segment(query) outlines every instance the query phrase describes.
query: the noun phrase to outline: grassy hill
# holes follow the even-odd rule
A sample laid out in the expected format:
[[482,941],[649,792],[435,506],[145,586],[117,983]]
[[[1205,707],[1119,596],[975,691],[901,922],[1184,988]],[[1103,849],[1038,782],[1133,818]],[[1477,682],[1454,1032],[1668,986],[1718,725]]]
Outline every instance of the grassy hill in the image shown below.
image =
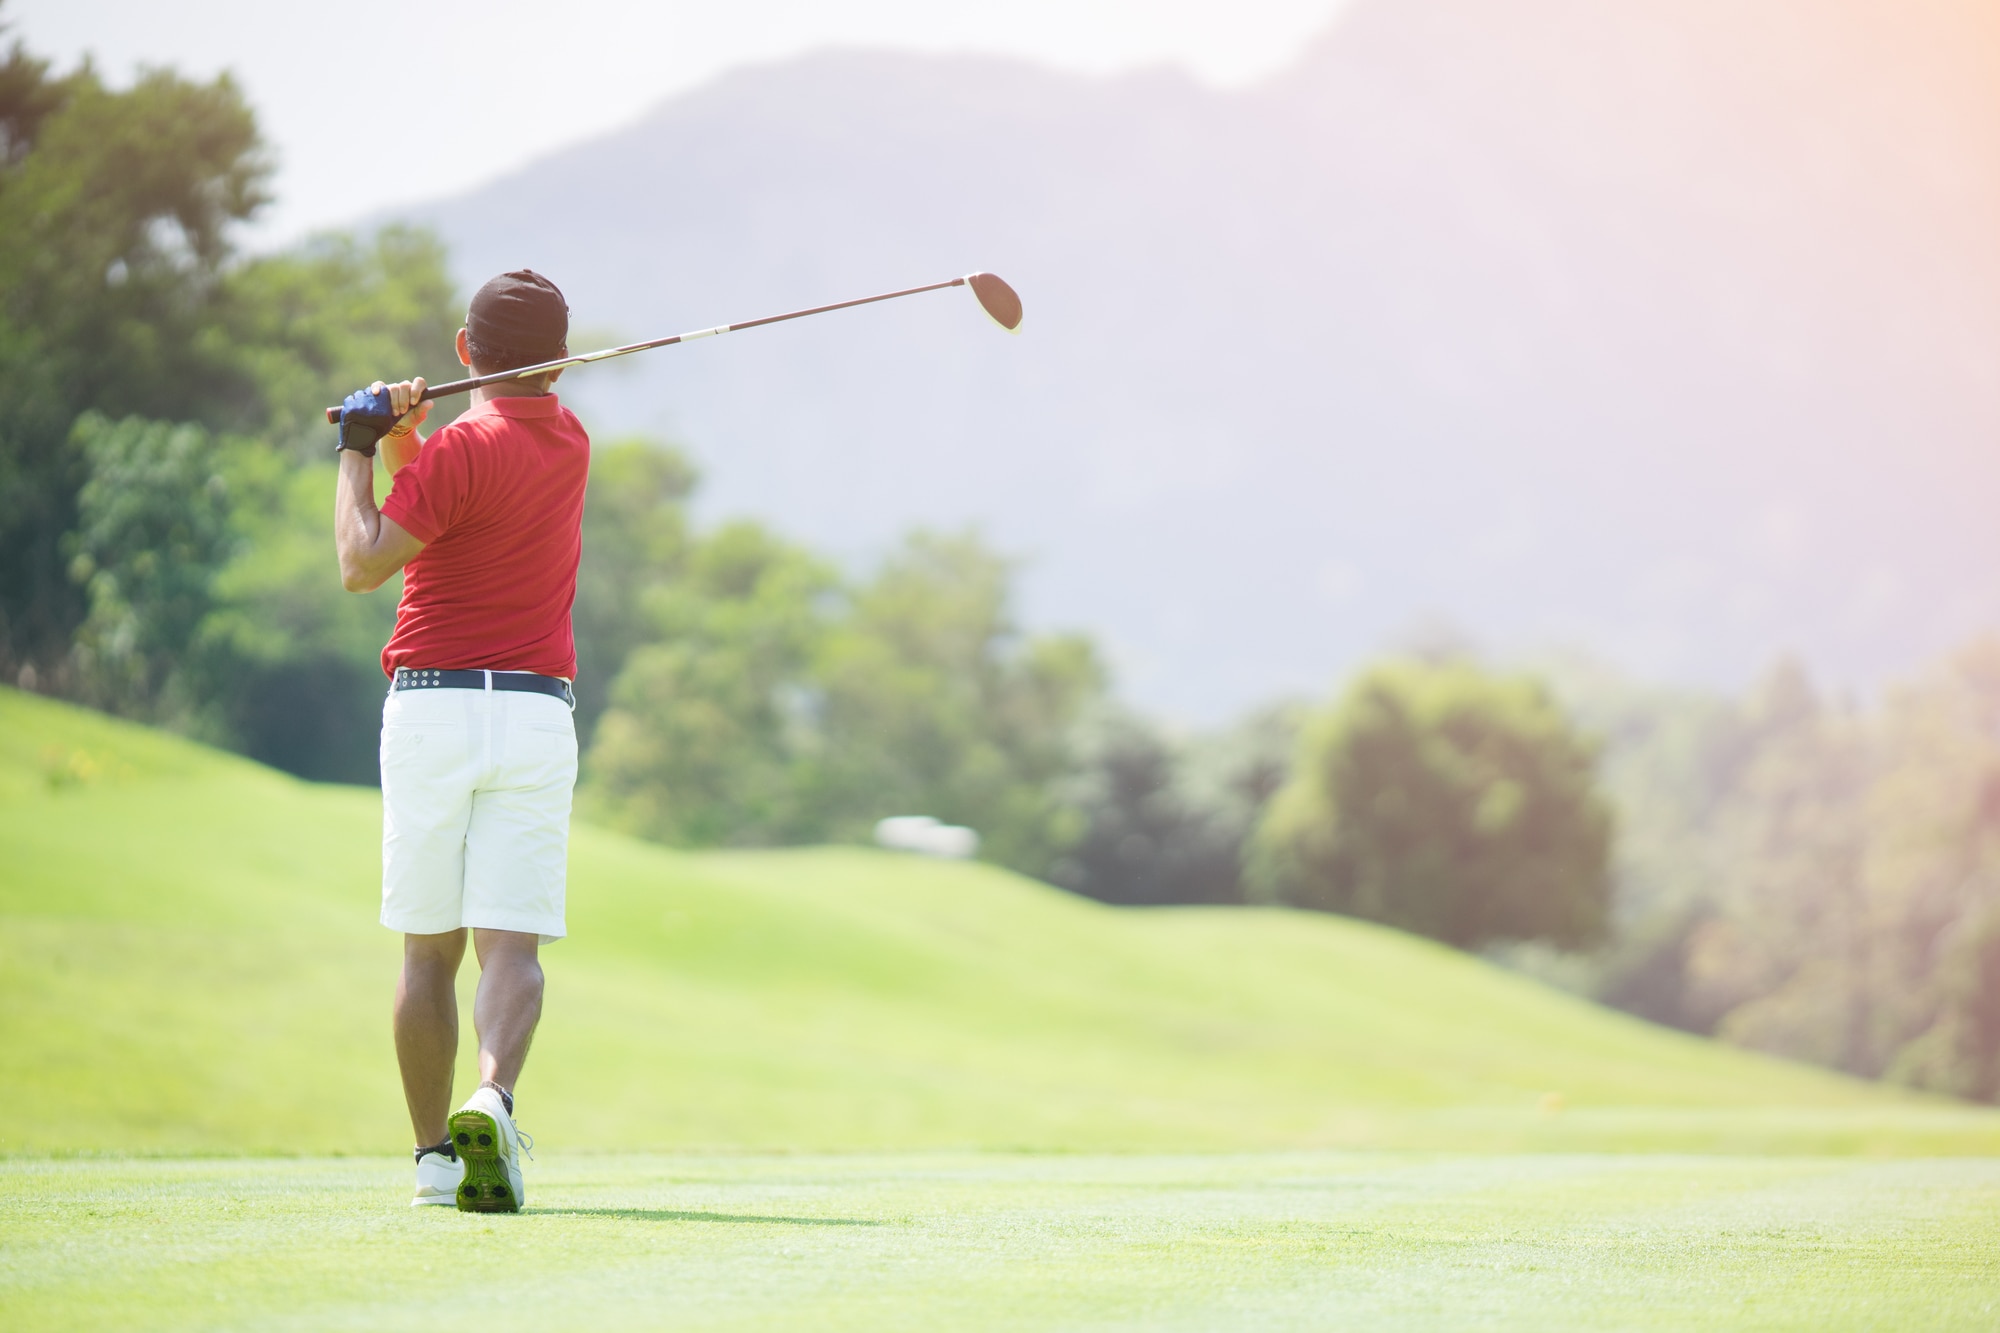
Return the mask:
[[[940,864],[856,849],[688,855],[579,826],[572,846],[571,938],[547,950],[549,1008],[521,1094],[523,1122],[561,1150],[976,1148],[1127,1150],[1361,1146],[1939,1152],[2000,1151],[2000,1116],[1719,1047],[1599,1009],[1426,942],[1355,922],[1276,910],[1109,909],[984,866]],[[408,1139],[386,1027],[399,939],[376,925],[379,799],[371,790],[314,786],[180,740],[9,690],[0,696],[0,1152],[383,1153]]]

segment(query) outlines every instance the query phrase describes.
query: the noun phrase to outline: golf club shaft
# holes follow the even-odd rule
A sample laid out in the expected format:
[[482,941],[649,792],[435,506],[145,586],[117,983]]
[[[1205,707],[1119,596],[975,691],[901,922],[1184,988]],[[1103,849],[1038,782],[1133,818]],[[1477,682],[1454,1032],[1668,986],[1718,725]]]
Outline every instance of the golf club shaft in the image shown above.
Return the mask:
[[[427,386],[418,401],[428,401],[467,392],[490,384],[526,378],[568,366],[601,361],[656,348],[847,308],[963,285],[968,280],[963,276],[944,281],[675,335],[572,356],[497,373]],[[342,408],[336,406],[325,409],[328,424],[338,424]]]

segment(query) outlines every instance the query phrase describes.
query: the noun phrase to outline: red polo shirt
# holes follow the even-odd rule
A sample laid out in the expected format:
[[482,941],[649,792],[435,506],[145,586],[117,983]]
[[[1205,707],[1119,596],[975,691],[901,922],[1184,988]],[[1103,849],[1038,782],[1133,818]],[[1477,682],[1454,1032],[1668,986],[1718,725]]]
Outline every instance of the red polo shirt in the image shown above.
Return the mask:
[[406,567],[396,627],[381,657],[386,674],[398,667],[508,670],[574,678],[576,666],[570,614],[575,594],[590,441],[574,415],[552,395],[499,397],[478,403],[426,439],[414,460],[397,472],[380,511],[426,545]]

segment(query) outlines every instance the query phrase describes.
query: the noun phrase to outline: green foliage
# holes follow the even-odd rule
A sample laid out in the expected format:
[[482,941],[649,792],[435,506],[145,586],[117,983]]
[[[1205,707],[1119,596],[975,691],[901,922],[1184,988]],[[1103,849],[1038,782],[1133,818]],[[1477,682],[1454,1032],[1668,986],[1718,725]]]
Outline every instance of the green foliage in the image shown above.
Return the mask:
[[1380,667],[1359,679],[1336,706],[1310,725],[1292,780],[1275,796],[1251,852],[1251,887],[1263,898],[1385,922],[1469,949],[1497,940],[1542,939],[1569,946],[1594,941],[1605,931],[1612,818],[1594,786],[1594,754],[1533,678],[1492,676],[1466,663],[1410,663]]
[[2000,639],[1975,642],[1892,694],[1875,721],[1871,781],[1859,811],[1868,833],[1860,865],[1851,1003],[1863,1012],[1864,1069],[1922,1087],[2000,1102]]
[[914,534],[867,583],[849,589],[826,564],[751,523],[735,523],[687,544],[677,518],[674,464],[654,464],[666,483],[660,505],[634,501],[634,512],[655,514],[660,564],[647,576],[627,519],[623,550],[606,562],[620,588],[650,588],[645,597],[646,643],[628,651],[587,761],[583,805],[615,825],[680,845],[759,845],[863,838],[887,814],[924,813],[979,829],[989,859],[1042,874],[1079,830],[1060,788],[1075,766],[1072,740],[1078,717],[1102,687],[1090,646],[1069,638],[1021,638],[1008,620],[1006,563],[972,538]]
[[73,647],[76,692],[99,707],[175,727],[313,778],[372,783],[376,776],[376,724],[382,690],[379,652],[393,625],[395,592],[362,599],[345,594],[332,574],[325,519],[335,471],[328,461],[303,466],[251,441],[215,439],[200,426],[84,415],[73,436],[87,479],[79,492],[79,524],[67,539],[71,577],[87,590],[90,610]]
[[255,399],[215,330],[214,293],[229,250],[227,232],[266,201],[261,187],[268,170],[250,111],[226,74],[208,85],[188,82],[167,71],[151,71],[123,92],[106,89],[87,68],[59,84],[60,104],[40,121],[31,149],[0,178],[0,312],[36,363],[25,368],[59,404],[82,404],[113,415],[140,414],[213,423],[253,410]]
[[1633,689],[1598,674],[1562,673],[1566,700],[1607,741],[1603,771],[1620,816],[1616,939],[1584,963],[1579,989],[1634,1012],[1750,1047],[1982,1100],[2000,1097],[2000,1003],[1993,988],[2000,971],[1993,944],[2000,905],[2000,642],[1972,644],[1868,709],[1823,699],[1796,665],[1781,665],[1741,701]]
[[917,532],[855,593],[851,612],[827,639],[815,676],[827,774],[821,796],[834,835],[855,838],[886,814],[927,814],[979,830],[985,857],[1031,874],[1043,874],[1081,831],[1079,818],[1057,787],[1075,768],[1075,725],[1103,689],[1103,673],[1089,641],[1073,636],[1022,637],[1010,619],[1008,564],[973,537]]
[[1857,815],[1870,781],[1869,739],[1858,715],[1822,702],[1795,664],[1774,671],[1737,714],[1738,759],[1729,778],[1730,797],[1708,824],[1726,869],[1709,884],[1707,917],[1697,923],[1688,941],[1688,1011],[1696,1023],[1740,1044],[1788,1052],[1824,1065],[1856,1067],[1867,1042],[1861,1008],[1847,1002],[1844,978],[1860,964],[1854,953],[1866,930],[1859,871],[1870,831]]
[[[382,614],[358,614],[327,595],[325,472],[304,529],[284,528],[305,518],[297,487],[247,445],[215,446],[164,421],[255,439],[295,460],[317,456],[329,443],[321,409],[358,383],[393,374],[454,375],[451,341],[459,311],[436,239],[393,227],[367,240],[320,237],[289,253],[233,263],[229,232],[261,206],[268,167],[250,110],[228,76],[200,84],[157,69],[116,91],[87,67],[59,79],[16,45],[0,69],[0,569],[0,668],[130,714],[170,721],[313,775],[373,780],[372,742],[358,748],[350,733],[369,728],[381,687],[356,668],[379,651]],[[181,500],[196,506],[179,520],[168,513]],[[214,471],[192,460],[214,449]]]
[[[376,740],[383,687],[379,653],[393,628],[400,576],[365,598],[345,594],[333,572],[328,516],[335,480],[323,407],[374,378],[425,374],[435,382],[462,372],[451,349],[460,314],[440,244],[427,233],[388,227],[364,242],[343,236],[321,236],[290,252],[261,258],[228,271],[218,313],[241,363],[258,386],[262,484],[235,517],[244,535],[236,560],[218,575],[216,612],[202,630],[199,662],[211,720],[202,733],[305,777],[371,784],[377,780]],[[445,424],[463,407],[463,399],[436,406],[427,427]]]
[[1891,1080],[1988,1103],[2000,1101],[2000,903],[1988,903],[1971,911],[1952,926],[1937,948],[1937,966],[1931,978],[1929,1023],[1894,1053],[1885,1074]]
[[[372,380],[423,376],[435,384],[468,374],[456,359],[453,342],[464,312],[448,273],[445,248],[433,234],[404,226],[388,226],[363,239],[337,233],[313,237],[291,251],[250,260],[226,273],[216,312],[241,374],[257,388],[252,422],[263,437],[302,458],[323,457],[331,444],[322,409]],[[436,401],[425,425],[426,432],[449,422],[465,407],[465,398]]]
[[686,555],[686,577],[653,588],[646,605],[653,641],[630,652],[612,688],[612,707],[600,721],[588,760],[584,805],[618,826],[681,845],[764,844],[814,838],[822,828],[802,782],[810,742],[793,708],[826,628],[822,600],[837,587],[833,573],[820,562],[752,523],[734,523],[703,539]]
[[696,485],[696,472],[681,452],[637,439],[593,444],[583,527],[583,544],[572,623],[578,661],[576,722],[579,738],[588,744],[610,699],[610,687],[633,650],[647,642],[654,629],[645,608],[686,574],[691,542],[684,505]]
[[128,418],[119,423],[88,413],[78,420],[71,442],[84,458],[88,479],[78,493],[78,527],[68,536],[72,577],[87,589],[90,611],[76,639],[83,686],[94,702],[152,720],[172,720],[192,702],[184,669],[201,626],[215,606],[214,582],[241,536],[231,522],[233,502],[224,448],[199,427]]
[[[326,426],[305,427],[337,385],[366,377],[360,357],[404,367],[419,363],[421,336],[449,342],[452,310],[441,250],[432,241],[409,233],[387,233],[366,248],[331,239],[233,271],[228,317],[243,318],[253,291],[271,297],[260,316],[271,337],[256,358],[271,380],[265,440],[217,442],[203,427],[83,415],[69,448],[79,480],[76,523],[64,542],[68,576],[87,596],[88,618],[75,632],[68,689],[104,708],[176,726],[309,777],[371,783],[376,780],[375,729],[382,688],[379,653],[393,625],[399,579],[368,599],[346,595],[333,575],[326,519],[335,470],[324,456]],[[273,448],[268,440],[289,421],[296,432],[289,446]],[[365,334],[343,332],[348,318],[363,320]]]
[[255,393],[217,331],[216,298],[231,226],[257,209],[266,170],[250,112],[227,76],[203,85],[155,70],[124,91],[108,90],[88,68],[57,80],[16,45],[0,75],[0,392],[0,564],[10,575],[0,586],[0,667],[39,661],[46,679],[59,679],[71,636],[87,612],[86,594],[68,575],[61,539],[74,527],[83,460],[66,446],[72,425],[84,411],[237,426],[251,416]]
[[245,535],[234,558],[216,574],[215,608],[202,625],[195,657],[201,696],[210,702],[200,734],[291,772],[318,780],[373,784],[378,780],[377,745],[384,684],[379,655],[394,626],[400,574],[372,595],[357,597],[341,589],[332,557],[328,518],[336,468],[329,459],[301,465],[265,449],[254,457],[268,474],[259,490],[261,504],[239,507],[234,518]]
[[67,90],[63,81],[49,79],[48,62],[31,57],[17,42],[12,45],[5,63],[0,65],[0,167],[11,167],[18,164],[32,148],[45,118],[61,106]]
[[1244,900],[1241,870],[1245,847],[1271,796],[1284,784],[1297,743],[1300,710],[1284,705],[1264,709],[1225,731],[1184,741],[1172,738],[1139,716],[1116,711],[1096,720],[1072,797],[1086,828],[1082,837],[1061,857],[1052,874],[1053,882],[1102,901],[1125,904],[1234,903]]

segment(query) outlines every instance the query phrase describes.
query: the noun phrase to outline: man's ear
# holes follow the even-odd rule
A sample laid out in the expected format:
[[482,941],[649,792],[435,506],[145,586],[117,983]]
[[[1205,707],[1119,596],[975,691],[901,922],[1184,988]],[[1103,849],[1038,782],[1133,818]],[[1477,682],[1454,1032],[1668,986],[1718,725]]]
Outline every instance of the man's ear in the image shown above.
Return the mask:
[[467,330],[462,327],[456,335],[455,344],[456,353],[462,365],[470,368],[472,364],[470,356],[468,336]]

